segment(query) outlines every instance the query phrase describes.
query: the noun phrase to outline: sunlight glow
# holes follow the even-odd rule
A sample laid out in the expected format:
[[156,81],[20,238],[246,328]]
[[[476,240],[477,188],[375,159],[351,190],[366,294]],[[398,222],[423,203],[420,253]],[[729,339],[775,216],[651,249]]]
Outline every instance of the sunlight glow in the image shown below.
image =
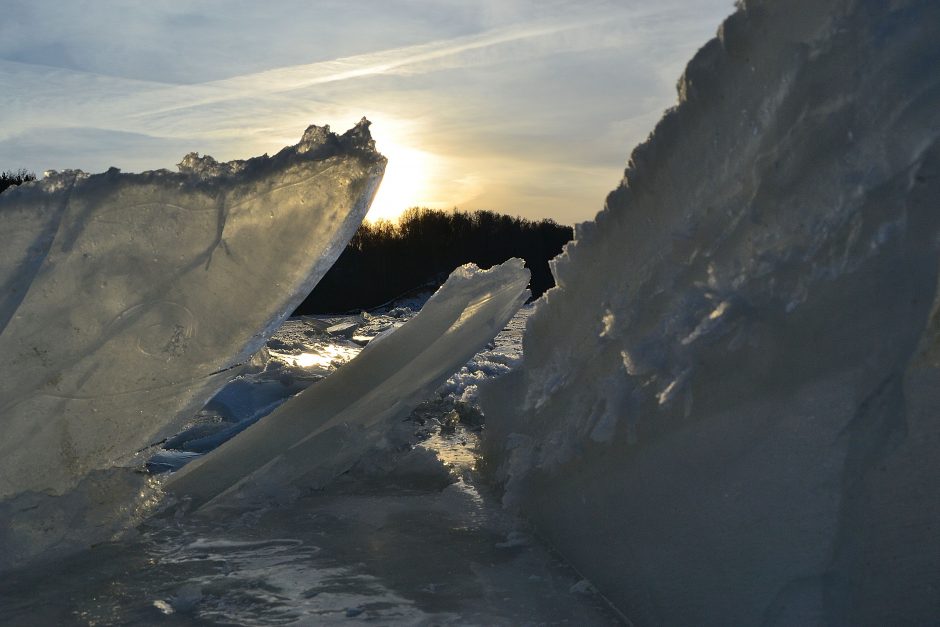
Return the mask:
[[332,344],[312,346],[316,352],[308,352],[295,355],[283,355],[282,358],[289,364],[303,368],[314,368],[324,370],[329,370],[349,361],[358,354],[360,349]]
[[366,217],[368,221],[389,220],[396,220],[403,211],[414,206],[428,206],[430,189],[436,168],[432,154],[389,141],[382,141],[376,146],[389,160],[382,183]]
[[305,368],[311,367],[315,365],[322,367],[328,367],[332,364],[332,359],[330,356],[311,353],[304,353],[297,356],[295,360],[296,365]]

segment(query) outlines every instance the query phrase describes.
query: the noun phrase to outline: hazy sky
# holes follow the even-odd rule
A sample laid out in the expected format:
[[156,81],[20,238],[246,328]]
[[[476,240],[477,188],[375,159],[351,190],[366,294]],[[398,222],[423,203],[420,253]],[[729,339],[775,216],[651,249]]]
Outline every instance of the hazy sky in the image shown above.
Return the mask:
[[486,209],[571,223],[592,218],[620,177],[629,150],[648,135],[664,109],[675,102],[675,83],[689,57],[709,38],[732,8],[732,0],[369,0],[247,1],[73,0],[5,0],[0,28],[0,170],[23,167],[33,170],[79,168],[95,173],[113,165],[127,171],[174,167],[185,152],[196,151],[221,159],[246,158],[296,143],[308,123],[327,124],[341,132],[365,114],[373,123],[373,135],[390,161],[373,215],[389,215],[413,205]]

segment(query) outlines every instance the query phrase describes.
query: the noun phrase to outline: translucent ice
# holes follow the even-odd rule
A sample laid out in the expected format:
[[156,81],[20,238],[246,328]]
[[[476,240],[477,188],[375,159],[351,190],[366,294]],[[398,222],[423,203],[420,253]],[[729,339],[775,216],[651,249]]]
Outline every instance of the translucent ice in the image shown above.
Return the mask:
[[49,174],[42,180],[0,194],[0,230],[5,236],[0,258],[0,498],[28,490],[60,493],[90,471],[120,463],[173,429],[173,423],[197,410],[256,351],[333,263],[364,217],[384,170],[385,159],[375,151],[365,120],[342,136],[312,125],[298,144],[274,155],[224,163],[192,153],[181,162],[179,174],[166,171],[123,174],[114,169],[95,176],[73,171]]
[[506,486],[505,501],[525,512],[539,531],[635,625],[836,625],[933,624],[940,606],[940,393],[940,319],[937,289],[940,206],[940,5],[936,1],[746,0],[690,63],[679,85],[680,104],[664,116],[649,141],[634,151],[624,179],[594,223],[584,223],[554,268],[559,288],[547,294],[529,321],[522,366],[480,393],[487,420],[487,456]]
[[414,407],[434,391],[502,329],[527,298],[529,274],[521,260],[513,259],[484,272],[471,265],[456,269],[416,316],[393,332],[370,342],[354,360],[280,406],[277,410],[219,448],[175,473],[166,483],[166,490],[190,499],[195,509],[235,486],[251,490],[260,485],[265,492],[290,486],[319,487],[350,468],[367,448],[378,443],[391,425],[407,416]]

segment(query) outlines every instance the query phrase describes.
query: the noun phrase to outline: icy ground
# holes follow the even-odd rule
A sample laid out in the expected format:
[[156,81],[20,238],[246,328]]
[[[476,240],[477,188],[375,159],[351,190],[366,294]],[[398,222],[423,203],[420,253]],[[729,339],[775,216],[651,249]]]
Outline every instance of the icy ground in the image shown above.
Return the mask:
[[[558,624],[587,625],[617,622],[588,586],[506,512],[480,479],[476,468],[482,419],[474,399],[478,382],[507,371],[520,360],[522,331],[532,308],[525,306],[493,341],[400,425],[391,451],[372,454],[328,489],[250,511],[213,511],[210,517],[174,516],[171,511],[142,525],[134,537],[102,545],[51,565],[35,566],[11,574],[0,583],[0,620],[8,624],[428,624],[493,625]],[[298,392],[340,368],[366,345],[413,317],[422,304],[421,298],[372,315],[303,317],[288,320],[274,336],[252,371],[229,384],[181,433],[167,441],[149,463],[153,473],[178,466],[215,447]]]

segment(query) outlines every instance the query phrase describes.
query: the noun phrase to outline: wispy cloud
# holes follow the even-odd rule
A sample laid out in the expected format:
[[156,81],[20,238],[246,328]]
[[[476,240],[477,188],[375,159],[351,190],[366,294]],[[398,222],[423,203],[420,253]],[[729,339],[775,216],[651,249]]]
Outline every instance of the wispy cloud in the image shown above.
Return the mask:
[[[596,23],[597,19],[570,23],[531,24],[445,40],[357,55],[328,61],[284,67],[191,86],[168,87],[165,94],[157,94],[158,98],[175,102],[168,106],[141,110],[134,115],[141,117],[229,100],[248,98],[306,89],[329,83],[374,77],[380,75],[411,74],[438,70],[434,63],[456,58],[466,53],[531,39],[548,37]],[[445,66],[451,69],[457,67],[452,63]]]
[[[282,93],[307,89],[330,83],[387,75],[425,73],[439,69],[433,62],[446,62],[470,52],[526,40],[548,37],[596,23],[595,19],[569,23],[531,24],[445,40],[384,50],[321,62],[282,67],[193,85],[178,85],[108,76],[89,72],[11,62],[0,62],[0,85],[7,96],[0,99],[10,110],[16,99],[15,94],[27,91],[33,93],[25,109],[33,120],[44,105],[54,110],[57,119],[75,119],[82,122],[108,122],[111,128],[120,123],[125,130],[139,130],[137,121],[178,111],[231,101],[256,100]],[[61,104],[63,100],[71,100],[71,114],[63,118]],[[466,65],[465,59],[461,64],[446,63],[447,70]]]
[[[37,46],[17,30],[21,51],[7,40],[0,44],[0,167],[103,169],[111,164],[135,169],[169,166],[185,151],[196,149],[223,158],[245,157],[295,141],[305,125],[314,122],[343,127],[365,114],[373,120],[378,143],[426,152],[434,175],[423,195],[408,202],[486,207],[571,221],[592,216],[616,181],[630,145],[643,138],[663,109],[674,101],[674,84],[685,59],[712,34],[721,17],[730,10],[730,0],[661,0],[657,3],[599,0],[543,2],[481,0],[457,3],[391,0],[363,5],[327,2],[317,6],[328,13],[312,35],[289,14],[264,16],[252,2],[226,4],[229,14],[200,14],[150,5],[137,16],[134,4],[112,24],[115,44],[86,24],[82,32],[70,31],[67,16],[54,22],[54,34],[36,32]],[[194,54],[202,64],[220,64],[191,74],[210,76],[212,80],[168,80],[174,71],[148,72],[149,50],[167,50],[158,63],[182,65]],[[98,50],[100,46],[130,50],[127,60]],[[256,43],[237,55],[237,38]],[[345,32],[331,33],[329,21],[348,25]],[[43,29],[39,19],[22,23]],[[219,35],[220,24],[236,31]],[[310,41],[325,37],[322,50]],[[251,11],[251,31],[242,23]],[[11,27],[0,25],[0,35],[8,35]],[[66,41],[61,50],[47,42]]]

